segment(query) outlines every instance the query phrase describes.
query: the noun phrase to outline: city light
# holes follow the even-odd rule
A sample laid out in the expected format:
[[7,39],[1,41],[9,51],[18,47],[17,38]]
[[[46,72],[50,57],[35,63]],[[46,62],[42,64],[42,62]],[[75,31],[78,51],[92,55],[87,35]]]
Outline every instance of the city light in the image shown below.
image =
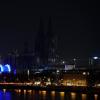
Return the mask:
[[1,65],[0,63],[0,73],[10,73],[11,72],[11,68],[10,65],[6,64],[7,65]]
[[10,73],[11,72],[11,68],[10,65],[6,64],[4,67],[4,72],[9,72]]
[[94,59],[95,60],[96,60],[100,58],[96,56],[92,58]]
[[86,72],[83,72],[83,75],[86,75]]
[[3,67],[0,63],[0,73],[4,72],[3,71]]

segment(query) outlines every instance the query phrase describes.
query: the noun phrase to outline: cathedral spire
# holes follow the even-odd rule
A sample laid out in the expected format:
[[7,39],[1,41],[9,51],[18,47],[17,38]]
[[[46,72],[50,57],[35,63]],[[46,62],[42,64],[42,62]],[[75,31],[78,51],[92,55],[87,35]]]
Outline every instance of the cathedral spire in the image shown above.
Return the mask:
[[44,55],[45,51],[44,48],[45,50],[45,39],[44,28],[43,21],[42,17],[40,17],[39,28],[38,29],[38,33],[36,37],[35,44],[35,52],[36,58],[37,62],[36,60],[37,64],[42,64],[40,63],[44,62],[44,57],[45,53]]

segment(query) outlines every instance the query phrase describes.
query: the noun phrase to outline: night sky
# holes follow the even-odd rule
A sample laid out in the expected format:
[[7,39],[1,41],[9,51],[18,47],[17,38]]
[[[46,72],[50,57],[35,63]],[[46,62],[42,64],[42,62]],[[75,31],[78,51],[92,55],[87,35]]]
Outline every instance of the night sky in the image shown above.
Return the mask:
[[34,49],[34,41],[36,37],[36,35],[38,31],[40,16],[42,16],[44,23],[44,32],[46,32],[48,27],[47,27],[49,15],[52,19],[52,33],[57,34],[58,40],[58,49],[57,53],[61,56],[65,58],[69,58],[78,57],[82,58],[84,57],[95,56],[99,55],[100,57],[100,44],[99,46],[100,40],[100,17],[99,15],[100,11],[99,7],[99,3],[95,1],[89,1],[87,0],[82,2],[82,1],[79,2],[75,0],[68,2],[59,1],[55,2],[52,0],[50,2],[47,0],[37,0],[34,2],[26,2],[6,3],[0,3],[0,49],[0,53],[1,55],[13,50],[18,49],[20,50],[24,48],[23,47],[25,41],[29,42],[30,46]]

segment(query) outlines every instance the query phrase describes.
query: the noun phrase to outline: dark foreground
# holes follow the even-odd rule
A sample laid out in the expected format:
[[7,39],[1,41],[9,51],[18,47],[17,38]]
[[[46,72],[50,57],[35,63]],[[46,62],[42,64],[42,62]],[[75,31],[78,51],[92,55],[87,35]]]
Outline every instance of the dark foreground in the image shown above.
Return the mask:
[[14,85],[0,84],[0,100],[100,100],[100,88],[98,87],[99,88],[95,87],[81,87],[77,86],[79,87],[70,86],[66,87],[67,86],[37,86],[21,85],[22,86]]

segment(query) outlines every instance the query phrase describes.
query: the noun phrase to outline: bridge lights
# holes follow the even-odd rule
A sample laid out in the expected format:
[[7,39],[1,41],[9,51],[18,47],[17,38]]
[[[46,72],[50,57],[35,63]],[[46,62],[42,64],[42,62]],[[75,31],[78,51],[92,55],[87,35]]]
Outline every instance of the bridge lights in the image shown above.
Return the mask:
[[11,71],[11,66],[9,64],[3,65],[0,64],[0,73],[10,73]]
[[10,65],[6,64],[4,68],[6,68],[6,70],[5,71],[10,73],[11,71],[11,69]]
[[0,72],[1,74],[4,70],[2,65],[0,63]]

